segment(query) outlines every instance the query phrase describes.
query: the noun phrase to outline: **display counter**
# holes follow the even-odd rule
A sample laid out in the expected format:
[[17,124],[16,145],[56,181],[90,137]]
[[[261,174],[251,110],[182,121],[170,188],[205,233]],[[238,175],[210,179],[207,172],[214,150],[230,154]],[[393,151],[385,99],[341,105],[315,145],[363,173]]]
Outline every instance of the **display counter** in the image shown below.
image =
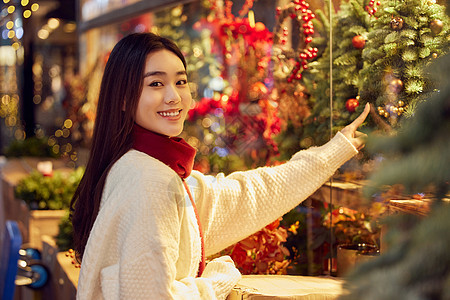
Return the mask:
[[239,300],[243,299],[254,300],[270,299],[297,300],[328,300],[337,299],[342,292],[342,280],[332,277],[297,276],[281,275],[244,275],[228,297],[227,300]]

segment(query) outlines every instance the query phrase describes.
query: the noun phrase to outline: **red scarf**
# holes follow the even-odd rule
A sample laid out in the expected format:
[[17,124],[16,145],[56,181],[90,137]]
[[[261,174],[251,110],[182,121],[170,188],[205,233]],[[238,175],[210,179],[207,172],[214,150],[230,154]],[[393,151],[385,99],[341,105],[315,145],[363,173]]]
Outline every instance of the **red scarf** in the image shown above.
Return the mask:
[[159,160],[174,170],[181,178],[189,196],[191,202],[193,206],[199,228],[201,243],[201,248],[202,252],[198,275],[200,277],[205,267],[205,254],[203,233],[196,206],[187,184],[184,179],[190,175],[193,167],[196,150],[181,138],[175,137],[170,137],[150,131],[136,124],[133,126],[133,148]]

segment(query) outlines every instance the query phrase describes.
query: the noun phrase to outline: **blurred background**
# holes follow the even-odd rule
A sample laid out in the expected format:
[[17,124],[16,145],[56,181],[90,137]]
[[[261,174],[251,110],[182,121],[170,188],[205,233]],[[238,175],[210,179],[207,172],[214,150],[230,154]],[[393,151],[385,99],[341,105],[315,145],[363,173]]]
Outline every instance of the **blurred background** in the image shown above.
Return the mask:
[[[68,203],[83,173],[89,152],[102,73],[112,47],[123,37],[134,32],[154,32],[174,40],[186,56],[190,85],[196,105],[190,112],[182,137],[198,150],[194,168],[208,174],[226,173],[282,163],[299,150],[323,144],[360,114],[366,103],[371,103],[371,114],[360,130],[370,135],[368,147],[347,163],[322,187],[295,209],[249,238],[222,252],[232,256],[243,274],[274,274],[343,276],[359,262],[379,256],[395,245],[395,238],[385,240],[389,218],[400,213],[415,218],[390,228],[414,228],[433,211],[433,203],[448,202],[449,159],[446,153],[449,137],[448,67],[449,23],[446,0],[332,0],[244,0],[151,0],[3,0],[0,15],[1,37],[0,56],[0,153],[2,157],[2,199],[1,225],[10,218],[18,222],[25,245],[39,250],[53,264],[63,270],[65,282],[72,282],[72,297],[76,282],[77,262],[67,271],[61,262],[71,260],[71,227],[68,217]],[[56,299],[61,277],[55,276],[54,286],[42,294]],[[448,265],[441,275],[448,281]],[[50,218],[48,211],[56,211],[55,216]],[[401,163],[399,158],[412,158]]]

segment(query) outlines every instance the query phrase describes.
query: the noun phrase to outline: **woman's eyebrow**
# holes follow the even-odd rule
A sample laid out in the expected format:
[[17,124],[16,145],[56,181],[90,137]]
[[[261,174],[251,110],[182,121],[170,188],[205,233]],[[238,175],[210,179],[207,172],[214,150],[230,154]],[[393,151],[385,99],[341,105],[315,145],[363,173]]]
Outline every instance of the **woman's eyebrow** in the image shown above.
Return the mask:
[[[144,77],[154,76],[156,75],[163,76],[167,75],[167,73],[162,71],[153,71],[145,73],[143,77],[146,78]],[[176,72],[176,75],[187,75],[186,71],[184,70]]]

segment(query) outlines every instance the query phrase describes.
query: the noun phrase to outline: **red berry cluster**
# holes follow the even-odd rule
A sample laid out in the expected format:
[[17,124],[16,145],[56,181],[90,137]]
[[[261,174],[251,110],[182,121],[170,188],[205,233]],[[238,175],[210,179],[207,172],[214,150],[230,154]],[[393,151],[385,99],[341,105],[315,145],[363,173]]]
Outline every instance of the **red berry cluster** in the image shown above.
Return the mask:
[[72,265],[76,268],[80,268],[81,266],[78,262],[75,257],[76,255],[74,250],[73,249],[69,249],[65,254],[65,256],[69,258],[70,260],[71,258],[71,261]]
[[308,48],[303,50],[299,55],[299,61],[297,61],[295,67],[294,67],[290,76],[287,80],[288,82],[292,82],[293,79],[300,80],[302,79],[302,76],[301,71],[308,68],[307,64],[307,60],[313,59],[313,58],[317,57],[318,50],[319,49],[310,47]]
[[[303,31],[299,30],[303,37],[305,48],[298,51],[298,58],[296,64],[287,80],[291,83],[293,79],[300,80],[302,77],[301,71],[307,68],[307,60],[317,57],[318,49],[306,46],[313,41],[314,26],[311,20],[315,18],[315,14],[309,9],[309,4],[303,0],[294,0],[283,10],[281,7],[277,7],[276,11],[280,24],[288,16],[302,24]],[[289,34],[287,27],[284,27],[282,31],[282,35],[278,41],[284,46],[287,42],[287,38]]]
[[254,1],[255,0],[245,0],[245,2],[242,7],[238,14],[240,15],[238,16],[243,16],[247,14],[249,10],[253,7]]
[[377,6],[379,6],[381,4],[380,1],[375,2],[374,0],[370,0],[369,5],[366,5],[365,9],[368,13],[371,17],[372,16],[376,13],[378,9]]
[[227,19],[233,19],[232,9],[233,3],[233,2],[228,0],[228,1],[225,2],[225,5],[224,14]]

